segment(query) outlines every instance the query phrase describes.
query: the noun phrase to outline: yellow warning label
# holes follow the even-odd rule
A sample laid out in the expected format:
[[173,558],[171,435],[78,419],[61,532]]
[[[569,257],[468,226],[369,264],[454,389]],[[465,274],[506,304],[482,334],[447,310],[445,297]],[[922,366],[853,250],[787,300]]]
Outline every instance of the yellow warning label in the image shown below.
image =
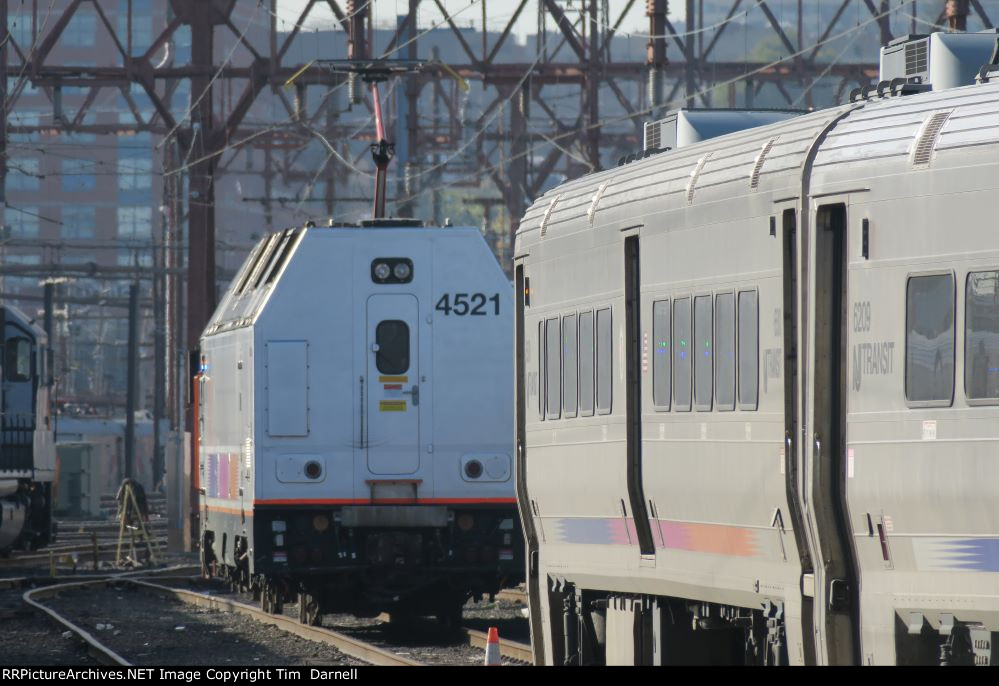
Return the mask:
[[379,383],[404,383],[408,382],[408,376],[404,375],[398,376],[390,376],[383,375],[379,376]]
[[379,404],[379,408],[381,412],[393,412],[406,411],[406,400],[382,400]]

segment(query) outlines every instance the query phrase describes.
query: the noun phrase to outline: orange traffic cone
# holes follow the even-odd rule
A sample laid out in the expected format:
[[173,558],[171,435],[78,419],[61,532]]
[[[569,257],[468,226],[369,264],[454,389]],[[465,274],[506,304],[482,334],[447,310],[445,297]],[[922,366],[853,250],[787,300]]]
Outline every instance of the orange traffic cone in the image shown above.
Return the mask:
[[496,627],[490,627],[488,631],[487,644],[486,648],[484,666],[499,666],[502,664],[501,660],[498,630]]

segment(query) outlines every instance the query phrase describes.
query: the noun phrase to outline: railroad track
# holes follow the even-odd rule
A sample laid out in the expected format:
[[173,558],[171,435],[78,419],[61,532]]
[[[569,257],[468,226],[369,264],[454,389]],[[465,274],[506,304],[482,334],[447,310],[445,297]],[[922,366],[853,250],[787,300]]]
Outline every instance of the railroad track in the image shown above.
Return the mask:
[[[506,639],[500,638],[499,643],[501,656],[529,664],[533,664],[533,652],[530,645]],[[488,634],[484,632],[464,627],[463,629],[468,639],[471,646],[485,650],[487,645]]]
[[[0,559],[0,570],[38,568],[49,566],[61,567],[65,566],[84,567],[92,564],[94,560],[94,545],[89,543],[70,546],[57,546],[27,553],[15,552],[8,558]],[[117,554],[117,540],[97,543],[97,561],[115,561]],[[154,549],[159,555],[166,550],[166,539],[153,537]],[[131,552],[126,538],[121,551],[126,554]],[[144,550],[144,546],[137,544],[136,549]]]
[[57,584],[28,591],[23,594],[24,602],[79,637],[86,645],[91,656],[101,664],[131,666],[130,662],[97,639],[94,635],[41,602],[68,591],[100,587],[127,585],[144,592],[174,599],[189,605],[245,615],[259,622],[272,625],[284,631],[305,639],[330,645],[345,655],[374,665],[387,666],[421,666],[423,663],[329,629],[304,625],[288,617],[266,613],[256,607],[235,600],[184,589],[172,588],[134,576],[117,575],[98,579]]

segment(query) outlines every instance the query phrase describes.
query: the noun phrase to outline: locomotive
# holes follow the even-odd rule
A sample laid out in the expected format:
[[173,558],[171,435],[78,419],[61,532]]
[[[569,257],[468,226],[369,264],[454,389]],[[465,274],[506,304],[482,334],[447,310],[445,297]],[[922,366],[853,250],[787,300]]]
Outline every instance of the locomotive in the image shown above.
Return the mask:
[[523,550],[513,481],[512,288],[477,228],[426,227],[416,220],[374,219],[355,225],[293,228],[264,237],[250,254],[204,331],[201,341],[201,370],[195,379],[203,570],[257,593],[264,608],[278,613],[285,602],[298,598],[301,621],[315,625],[326,612],[343,611],[359,614],[432,615],[454,624],[469,597],[493,593],[523,577]]
[[753,126],[713,137],[712,112],[689,111],[646,125],[646,149],[616,167],[556,186],[527,211],[515,240],[517,493],[527,543],[531,631],[537,664],[991,664],[999,630],[999,460],[999,240],[992,224],[999,178],[999,45],[994,33],[906,36],[883,49],[881,83],[855,91],[847,105]]
[[6,304],[0,304],[0,331],[2,335],[2,366],[0,370],[0,405],[2,409],[0,420],[0,554],[8,554],[13,549],[35,549],[48,544],[54,536],[52,513],[52,486],[56,471],[54,432],[50,401],[53,382],[50,351],[44,331],[18,309]]

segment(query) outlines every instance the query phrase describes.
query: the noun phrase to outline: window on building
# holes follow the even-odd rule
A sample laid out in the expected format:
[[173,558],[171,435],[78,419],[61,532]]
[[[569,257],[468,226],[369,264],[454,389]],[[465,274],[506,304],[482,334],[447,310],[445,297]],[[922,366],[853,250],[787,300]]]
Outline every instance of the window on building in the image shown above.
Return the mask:
[[576,314],[564,316],[562,322],[562,379],[563,409],[565,417],[575,417],[577,413],[577,335]]
[[[36,274],[35,276],[6,276],[2,282],[7,292],[19,292],[36,290],[39,285],[39,278]],[[5,263],[11,265],[17,264],[22,265],[39,265],[41,262],[41,256],[37,254],[24,254],[12,253],[8,251],[4,258]],[[8,218],[10,215],[10,209],[8,209]]]
[[35,142],[40,138],[37,129],[30,131],[17,131],[19,127],[31,128],[40,126],[41,117],[39,112],[35,111],[18,109],[8,113],[8,143],[28,143]]
[[84,265],[94,263],[96,264],[97,260],[95,255],[91,253],[81,253],[73,251],[74,252],[63,252],[60,256],[60,263],[66,265]]
[[908,280],[907,289],[906,319],[907,323],[905,390],[907,400],[914,402],[936,402],[950,404],[953,397],[955,341],[955,313],[954,280],[951,273],[912,277]]
[[692,359],[690,298],[674,299],[673,306],[673,392],[676,411],[690,411],[692,407],[691,403]]
[[[144,54],[152,44],[153,38],[153,19],[148,10],[144,12],[139,9],[136,3],[133,3],[132,14],[132,55],[136,56]],[[127,5],[120,2],[116,31],[120,41],[127,50],[128,40],[128,22]]]
[[967,277],[966,290],[965,335],[965,391],[968,399],[999,399],[999,271],[971,272]]
[[95,239],[96,227],[96,210],[93,206],[70,205],[64,205],[62,209],[62,217],[61,236],[65,239]]
[[715,383],[715,397],[718,409],[722,411],[734,410],[736,397],[736,340],[735,297],[733,293],[716,294],[715,303],[715,354],[716,360]]
[[95,43],[95,36],[97,29],[97,16],[93,9],[82,3],[76,10],[65,29],[59,37],[60,44],[69,47],[93,47]]
[[653,400],[655,409],[669,411],[671,402],[671,379],[672,365],[671,355],[670,300],[654,301],[653,310]]
[[62,164],[62,191],[67,192],[87,192],[95,190],[97,186],[95,171],[95,163],[89,160],[77,159],[63,159]]
[[148,157],[121,157],[118,161],[118,185],[119,191],[147,191],[151,188],[152,180],[153,160]]
[[377,369],[383,374],[401,374],[407,372],[410,366],[410,329],[406,322],[398,320],[384,320],[377,325],[375,335],[377,347],[376,360]]
[[144,267],[152,267],[153,263],[152,252],[148,249],[142,249],[134,248],[132,249],[122,249],[118,251],[117,263],[119,266]]
[[561,362],[560,357],[560,331],[558,318],[551,318],[546,321],[545,328],[545,349],[546,389],[547,393],[546,402],[546,418],[551,419],[559,419],[561,410],[560,403],[561,390],[560,375]]
[[7,224],[10,228],[10,234],[12,238],[38,238],[40,222],[39,209],[37,206],[14,207],[8,205],[5,216]]
[[[8,30],[10,31],[11,37],[24,52],[30,50],[34,41],[34,35],[32,29],[32,13],[29,6],[26,11],[11,11],[8,17]],[[16,82],[16,78],[11,80]]]
[[595,385],[594,366],[595,351],[594,338],[594,320],[593,311],[579,314],[578,349],[578,357],[579,375],[578,382],[579,412],[580,416],[594,416],[594,389]]
[[152,235],[152,209],[148,207],[119,207],[117,211],[118,229],[118,239],[126,240],[149,241]]
[[40,187],[40,164],[38,158],[27,158],[13,157],[8,162],[8,173],[6,181],[8,191],[37,191]]
[[714,356],[712,309],[712,296],[700,296],[694,298],[694,334],[693,338],[694,368],[694,396],[695,408],[700,411],[709,411],[712,406],[712,396]]
[[738,335],[739,361],[738,367],[739,387],[739,400],[740,408],[746,410],[756,410],[758,402],[759,367],[758,308],[758,296],[756,291],[739,292]]
[[598,414],[610,414],[612,410],[613,358],[612,309],[608,308],[597,310],[596,329],[596,409]]

